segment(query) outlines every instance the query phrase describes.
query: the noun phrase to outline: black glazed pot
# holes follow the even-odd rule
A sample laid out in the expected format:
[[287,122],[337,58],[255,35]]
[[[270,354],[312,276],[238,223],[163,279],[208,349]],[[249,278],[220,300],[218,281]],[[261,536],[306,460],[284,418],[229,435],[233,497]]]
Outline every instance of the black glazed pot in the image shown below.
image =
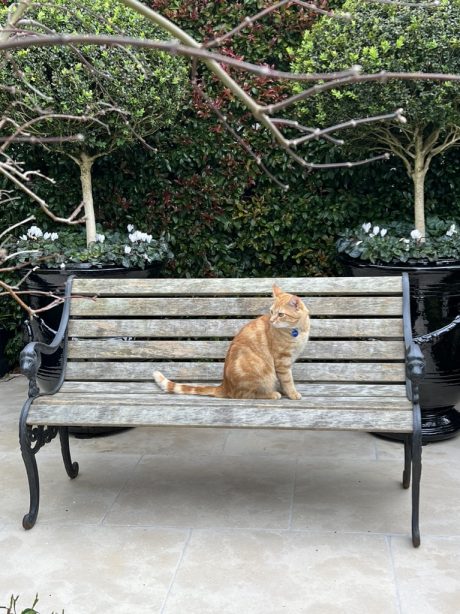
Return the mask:
[[[94,267],[85,263],[75,263],[63,269],[45,268],[36,270],[27,277],[24,286],[27,291],[50,292],[58,296],[63,296],[65,284],[70,275],[89,278],[135,278],[144,279],[150,277],[157,277],[161,267],[160,264],[147,269],[134,269],[114,266]],[[39,318],[28,321],[29,333],[30,340],[36,341],[51,342],[59,326],[62,313],[63,303],[41,313]],[[60,373],[61,357],[53,356],[43,356],[41,365],[37,379],[43,391],[51,391]],[[49,304],[52,298],[38,294],[29,294],[26,298],[28,305],[34,309],[42,308]]]
[[[157,277],[162,269],[162,263],[152,264],[146,269],[128,268],[113,266],[96,267],[83,263],[75,263],[63,269],[44,268],[36,270],[28,276],[24,285],[26,290],[32,291],[50,292],[58,296],[63,296],[66,280],[71,275],[89,278],[116,278],[121,280],[131,278],[143,279],[151,277]],[[28,320],[26,324],[28,336],[31,341],[42,341],[50,344],[60,324],[63,307],[62,303],[50,309],[40,313],[40,318]],[[38,373],[37,380],[42,391],[47,392],[51,391],[55,385],[62,370],[63,352],[59,351],[51,356],[42,355],[42,362]],[[72,427],[69,431],[77,437],[84,438],[105,435],[126,430],[124,427],[107,428],[103,427]],[[44,307],[50,303],[50,297],[37,294],[25,295],[28,303],[34,310]]]
[[11,335],[10,331],[5,329],[0,326],[0,378],[4,376],[4,375],[10,371],[11,365],[8,360],[6,356],[5,349],[6,351],[6,346],[12,335]]
[[[362,262],[340,254],[339,260],[343,267],[345,274],[353,276],[375,276],[398,275],[405,271],[409,274],[412,329],[414,336],[424,335],[449,324],[460,312],[460,262],[448,260],[436,263],[409,265],[396,265],[374,264]],[[447,439],[455,436],[460,427],[460,413],[454,408],[460,401],[460,328],[455,328],[435,342],[421,345],[426,363],[426,374],[420,386],[420,401],[422,412],[422,434],[424,443]]]

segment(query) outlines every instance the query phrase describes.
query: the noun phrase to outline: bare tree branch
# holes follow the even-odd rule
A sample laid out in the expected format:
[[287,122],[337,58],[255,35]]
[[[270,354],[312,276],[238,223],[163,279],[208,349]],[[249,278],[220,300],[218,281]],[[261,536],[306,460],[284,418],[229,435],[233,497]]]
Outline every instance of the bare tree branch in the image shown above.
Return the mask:
[[11,231],[20,226],[35,220],[36,219],[34,215],[31,215],[23,220],[10,226],[2,232],[0,234],[0,239],[11,232]]
[[[155,21],[166,22],[169,30],[175,33],[180,32],[180,38],[190,46],[127,37],[96,35],[59,35],[36,37],[27,37],[16,40],[9,40],[0,44],[0,49],[16,49],[33,45],[38,46],[89,44],[104,44],[110,46],[121,44],[155,49],[201,59],[233,94],[242,101],[258,121],[266,127],[280,146],[301,165],[311,168],[330,168],[331,165],[324,166],[310,163],[289,150],[291,143],[283,135],[269,116],[303,99],[329,89],[366,81],[385,81],[389,79],[415,79],[449,81],[460,81],[460,75],[454,75],[438,73],[421,73],[381,72],[369,75],[359,75],[359,66],[340,73],[320,74],[287,73],[247,63],[202,49],[197,42],[156,12],[134,0],[121,0],[126,4],[134,7],[146,16],[155,17]],[[221,67],[221,63],[273,78],[287,78],[300,81],[327,80],[328,82],[313,87],[278,103],[264,106],[259,104],[244,91]],[[336,167],[360,165],[381,157],[351,162],[337,163]],[[339,130],[339,126],[333,126],[326,129],[329,133]],[[388,114],[387,119],[398,118],[392,114]],[[356,120],[362,123],[366,120]]]
[[[338,131],[344,129],[356,127],[363,124],[368,124],[390,120],[396,120],[402,123],[406,123],[406,119],[402,114],[402,109],[398,109],[393,113],[357,119],[353,119],[322,130],[320,129],[315,129],[308,135],[288,141],[289,146],[297,147],[299,145],[305,142],[313,139],[317,139],[332,132]],[[343,141],[338,143],[343,145],[344,141]]]
[[[104,45],[110,47],[123,46],[152,49],[186,57],[201,59],[206,62],[215,62],[219,68],[219,78],[221,68],[218,64],[224,64],[243,71],[275,79],[285,80],[302,81],[333,80],[355,75],[359,69],[355,67],[335,73],[295,73],[272,69],[268,67],[250,63],[215,52],[209,51],[200,46],[194,47],[183,45],[176,42],[169,42],[146,39],[133,38],[126,36],[79,34],[53,34],[55,35],[29,36],[21,38],[15,38],[0,42],[0,51],[25,49],[32,46],[37,47],[86,45]],[[443,75],[439,74],[439,79],[448,80]],[[450,80],[460,80],[460,75],[454,78]]]
[[[69,46],[87,70],[91,72],[104,91],[103,79],[111,79],[110,74],[98,70],[87,55],[78,48],[82,45],[103,45],[109,47],[120,47],[131,57],[135,57],[132,50],[140,47],[190,58],[192,62],[192,84],[194,92],[201,97],[216,115],[219,121],[266,175],[283,189],[289,188],[272,174],[259,156],[231,125],[227,117],[213,101],[197,78],[196,65],[200,60],[232,95],[246,107],[259,125],[263,126],[279,146],[302,168],[317,169],[351,167],[390,157],[388,153],[360,160],[325,164],[316,164],[299,155],[294,149],[315,139],[324,139],[336,145],[344,144],[334,133],[361,125],[405,120],[401,109],[377,116],[354,119],[324,128],[303,126],[293,119],[276,116],[297,103],[327,91],[365,82],[386,81],[390,79],[460,82],[460,75],[436,73],[380,72],[376,74],[362,74],[360,66],[352,66],[348,70],[332,73],[292,73],[239,60],[212,50],[275,11],[293,6],[336,18],[350,18],[348,14],[334,14],[304,0],[278,0],[252,16],[248,16],[228,32],[207,41],[200,43],[162,15],[137,0],[119,0],[122,4],[135,10],[171,34],[175,40],[168,42],[127,37],[120,33],[110,36],[86,34],[66,34],[55,32],[37,21],[23,17],[33,0],[22,0],[10,9],[6,27],[0,30],[0,51],[12,62],[24,87],[48,102],[53,100],[27,80],[15,62],[12,52],[30,47]],[[46,215],[55,221],[68,224],[78,224],[85,221],[85,216],[79,218],[83,205],[82,201],[67,218],[54,215],[45,201],[26,185],[32,176],[44,177],[37,171],[25,171],[19,162],[13,160],[4,153],[12,143],[62,143],[81,140],[81,135],[70,135],[66,137],[40,137],[34,130],[40,121],[66,118],[70,121],[98,123],[108,128],[101,119],[107,113],[119,113],[138,140],[153,149],[129,124],[129,112],[108,103],[92,116],[65,116],[36,108],[27,110],[37,116],[21,124],[13,122],[6,112],[0,120],[0,128],[14,130],[11,134],[0,136],[0,152],[4,157],[0,162],[0,173],[35,201]],[[273,104],[263,104],[253,98],[230,74],[230,69],[274,80],[313,84],[301,92]],[[62,298],[45,292],[52,300],[45,308],[34,310],[27,306],[19,295],[24,293],[0,280],[1,296],[8,294],[32,317],[62,302]],[[415,155],[410,149],[403,151],[392,138],[391,131],[376,126],[375,130],[387,135],[384,144],[409,167]],[[460,139],[458,130],[448,134],[435,151],[439,153]],[[367,0],[399,5],[435,7],[439,2],[427,3],[399,2],[395,0]],[[9,253],[3,250],[0,259],[4,263],[31,252],[25,250]],[[23,269],[27,262],[0,268],[0,273]],[[19,226],[35,218],[31,216],[1,233],[0,239]],[[1,84],[1,88],[15,95],[19,94],[17,88]],[[23,101],[19,100],[16,104],[28,109]],[[77,162],[82,162],[68,152],[64,152]]]
[[65,218],[55,215],[49,208],[46,202],[34,192],[25,185],[24,181],[28,180],[26,175],[23,175],[21,180],[15,176],[19,172],[14,167],[4,162],[0,162],[0,173],[4,175],[7,179],[11,181],[38,204],[44,213],[54,221],[66,224],[80,224],[83,220],[82,218],[75,220],[73,216],[70,218]]
[[319,94],[332,89],[336,89],[356,83],[367,82],[380,81],[384,83],[388,80],[406,80],[437,81],[446,82],[451,81],[456,82],[460,82],[460,74],[412,72],[394,72],[382,71],[372,74],[359,74],[360,67],[356,66],[354,75],[344,77],[331,80],[326,83],[318,84],[310,88],[288,98],[276,104],[269,105],[262,107],[262,111],[271,115],[305,99]]
[[[316,139],[320,137],[336,145],[343,145],[344,141],[341,139],[337,139],[327,134],[326,130],[321,130],[318,128],[307,127],[300,124],[298,121],[279,118],[273,118],[272,121],[275,125],[282,125],[293,128],[301,132],[307,133],[311,136],[305,138],[306,141],[311,138]],[[291,145],[295,146],[294,141]]]
[[12,4],[8,12],[7,24],[0,32],[0,42],[8,39],[12,30],[15,30],[16,25],[31,5],[33,0],[21,0],[16,5]]

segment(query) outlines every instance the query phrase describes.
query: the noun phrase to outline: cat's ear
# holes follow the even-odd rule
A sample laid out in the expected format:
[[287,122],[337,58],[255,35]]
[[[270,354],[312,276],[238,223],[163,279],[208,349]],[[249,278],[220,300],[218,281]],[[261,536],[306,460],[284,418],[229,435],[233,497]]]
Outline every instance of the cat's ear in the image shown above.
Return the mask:
[[275,298],[284,293],[283,292],[276,284],[273,284],[272,288],[273,290],[273,297]]
[[300,309],[301,299],[297,296],[293,295],[289,301],[288,304],[289,306],[295,308],[293,309],[298,310]]

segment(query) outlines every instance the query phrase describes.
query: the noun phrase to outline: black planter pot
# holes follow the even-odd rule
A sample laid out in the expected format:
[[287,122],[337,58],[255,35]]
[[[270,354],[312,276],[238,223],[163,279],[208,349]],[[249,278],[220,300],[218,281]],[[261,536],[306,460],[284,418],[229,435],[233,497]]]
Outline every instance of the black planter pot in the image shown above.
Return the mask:
[[[397,265],[371,264],[357,261],[347,256],[340,255],[339,259],[344,269],[345,274],[353,276],[375,276],[398,275],[408,271],[410,283],[410,293],[413,335],[418,336],[431,332],[448,324],[460,313],[460,261],[445,261],[433,264]],[[454,408],[460,401],[460,329],[456,328],[435,342],[421,346],[426,362],[426,374],[420,388],[420,395],[422,414],[422,431],[424,443],[443,440],[455,436],[460,428],[460,413]]]
[[[89,278],[117,278],[121,279],[134,278],[143,279],[151,277],[157,277],[161,269],[161,263],[152,265],[147,269],[137,269],[112,266],[96,267],[84,263],[67,266],[63,269],[54,269],[50,268],[38,269],[29,275],[25,283],[25,289],[31,291],[50,292],[59,296],[63,296],[65,284],[70,275]],[[60,304],[51,309],[40,313],[40,318],[26,321],[27,332],[30,340],[48,343],[52,340],[59,326],[64,305]],[[43,356],[37,379],[41,389],[46,392],[52,390],[62,369],[63,354],[58,352],[52,356]],[[69,430],[76,436],[82,438],[105,435],[126,430],[122,427],[108,428],[97,427],[91,428],[76,427]],[[27,304],[34,309],[42,308],[50,303],[50,297],[37,294],[26,295]]]
[[11,337],[10,331],[0,327],[0,377],[4,377],[3,376],[10,371],[11,366],[5,354],[6,346]]

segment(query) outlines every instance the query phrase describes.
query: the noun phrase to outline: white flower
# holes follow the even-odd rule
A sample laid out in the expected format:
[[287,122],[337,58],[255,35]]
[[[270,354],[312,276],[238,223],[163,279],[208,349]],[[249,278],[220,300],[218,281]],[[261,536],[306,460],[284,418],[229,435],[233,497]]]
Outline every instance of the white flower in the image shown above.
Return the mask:
[[54,241],[58,239],[58,233],[53,233],[45,232],[43,236],[44,239],[49,239],[52,241]]
[[131,224],[130,223],[127,227],[128,232],[130,233],[134,230],[134,226]]
[[95,242],[98,242],[103,243],[105,240],[105,236],[101,234],[96,233],[95,238]]
[[41,229],[34,225],[35,226],[32,226],[28,229],[27,234],[28,238],[34,239],[41,238],[43,235],[43,231],[42,233]]
[[387,233],[388,232],[387,229],[381,229],[380,232],[381,237],[384,237]]
[[401,238],[400,241],[401,242],[406,243],[404,244],[409,244],[410,242],[410,240],[405,238]]
[[150,243],[152,239],[152,235],[138,231],[136,231],[128,235],[131,242],[145,242]]
[[453,234],[457,233],[456,226],[455,224],[452,224],[449,229],[446,233],[446,235],[450,237],[454,235]]
[[21,235],[20,239],[24,241],[25,241],[29,238],[25,235]]
[[60,267],[61,269],[65,269],[65,263],[61,263]]
[[363,229],[365,233],[369,233],[370,230],[372,225],[371,223],[365,223],[363,224],[362,225],[362,229]]
[[130,254],[132,250],[133,249],[129,246],[127,244],[124,248],[124,253],[126,254]]
[[378,226],[374,226],[373,229],[373,235],[375,236],[379,234],[380,232],[380,227]]
[[412,239],[417,240],[421,239],[422,237],[422,233],[417,229],[415,229],[411,231],[410,235]]

